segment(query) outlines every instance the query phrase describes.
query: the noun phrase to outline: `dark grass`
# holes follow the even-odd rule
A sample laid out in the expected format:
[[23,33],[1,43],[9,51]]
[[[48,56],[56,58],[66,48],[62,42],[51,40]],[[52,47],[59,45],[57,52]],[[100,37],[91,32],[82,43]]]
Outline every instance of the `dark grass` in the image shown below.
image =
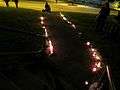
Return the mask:
[[12,28],[17,28],[17,29],[29,31],[42,33],[40,30],[41,29],[39,25],[39,19],[38,19],[40,15],[41,15],[39,11],[32,10],[28,9],[18,8],[20,9],[12,8],[5,8],[1,7],[0,14],[0,25],[1,25]]
[[43,30],[41,28],[40,23],[39,16],[41,16],[40,12],[32,10],[27,9],[23,9],[7,8],[0,8],[0,27],[3,27],[1,28],[0,29],[1,33],[0,38],[1,43],[0,47],[0,51],[3,52],[17,52],[21,51],[25,52],[34,50],[34,51],[36,50],[40,50],[42,48],[43,38],[43,37],[38,36],[34,34],[30,34],[33,33],[40,33],[38,34],[43,35]]
[[[44,45],[44,37],[35,35],[38,33],[41,35],[43,35],[43,31],[40,25],[39,15],[40,17],[42,14],[41,12],[28,9],[18,8],[20,9],[12,8],[5,8],[1,7],[0,10],[0,44],[0,60],[1,64],[24,64],[31,63],[33,60],[34,54],[31,52],[36,52],[42,49],[43,49]],[[28,52],[24,54],[23,54],[24,52]],[[40,56],[40,53],[39,54]]]
[[[4,89],[5,90],[16,90],[20,89],[25,90],[40,90],[38,89],[44,90],[45,87],[48,87],[42,83],[48,83],[44,81],[43,78],[47,78],[44,75],[48,75],[49,78],[49,74],[47,73],[52,66],[47,66],[51,64],[47,62],[46,56],[43,55],[43,53],[33,54],[32,51],[37,51],[42,49],[43,48],[44,38],[39,36],[36,36],[36,33],[43,34],[43,30],[42,30],[40,25],[39,24],[40,20],[37,18],[42,15],[41,12],[27,9],[21,9],[9,8],[5,8],[1,7],[0,10],[0,27],[3,27],[1,28],[0,29],[0,71],[0,84],[3,86],[0,86],[0,88]],[[31,52],[27,54],[22,54],[22,52]],[[16,52],[21,52],[21,54],[16,54]],[[39,76],[42,74],[40,73],[44,73],[43,76]],[[36,74],[36,72],[39,72],[40,74]],[[9,53],[13,53],[14,54],[9,54]],[[43,80],[43,81],[44,82],[40,81]],[[35,34],[30,34],[33,33]],[[2,54],[5,53],[4,55]]]
[[[95,22],[96,16],[95,14],[91,14],[77,13],[71,13],[69,12],[65,13],[67,12],[63,13],[72,21],[76,23],[75,24],[78,26],[78,30],[82,32],[83,32],[83,34],[86,39],[87,40],[92,41],[96,48],[98,48],[102,56],[105,63],[110,65],[111,67],[113,80],[115,83],[116,89],[120,89],[119,88],[120,83],[118,83],[120,80],[120,75],[119,77],[120,72],[119,61],[120,57],[119,52],[120,48],[119,50],[120,46],[119,48],[120,44],[119,41],[115,41],[112,37],[112,39],[105,38],[104,34],[101,34],[95,31]],[[111,21],[113,20],[112,19],[116,17],[114,16],[110,16],[108,21],[111,23],[115,23]]]

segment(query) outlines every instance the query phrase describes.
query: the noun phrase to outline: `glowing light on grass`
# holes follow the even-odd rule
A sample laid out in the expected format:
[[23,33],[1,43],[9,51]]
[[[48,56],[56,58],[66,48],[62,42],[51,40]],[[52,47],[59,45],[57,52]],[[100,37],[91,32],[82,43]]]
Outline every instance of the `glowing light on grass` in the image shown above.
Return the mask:
[[92,48],[90,49],[92,53],[92,56],[97,60],[101,60],[101,58],[99,54],[96,49]]
[[72,26],[75,30],[76,28],[76,27],[73,23]]
[[60,12],[60,16],[64,19],[62,20],[68,21],[66,17]]
[[71,24],[73,23],[69,21],[66,23]]
[[89,46],[90,44],[90,42],[88,42],[85,44]]
[[60,11],[60,15],[64,21],[65,21],[69,24],[75,29],[76,29],[76,28],[75,24],[71,24],[73,23],[68,20],[67,19]]
[[94,52],[97,50],[93,48],[92,49],[91,47],[91,51]]
[[65,16],[60,12],[60,16],[63,17]]
[[63,17],[63,20],[67,21],[67,18],[65,17]]
[[45,37],[48,37],[47,29],[45,29]]
[[85,85],[88,85],[89,84],[88,81],[85,81]]
[[49,45],[50,55],[53,54],[53,46],[51,41],[49,39],[48,43],[49,41]]
[[45,29],[44,29],[46,33],[47,31],[46,27]]
[[43,26],[41,27],[44,29],[47,27]]
[[94,57],[98,60],[100,60],[100,57],[97,55]]
[[94,72],[98,71],[97,70],[97,68],[95,67],[91,70]]
[[95,57],[96,56],[96,52],[93,52],[92,56]]
[[45,38],[45,42],[46,46],[45,44],[46,48],[45,46],[45,52],[49,55],[53,54],[53,46],[51,41],[48,36],[47,28],[45,27],[48,27],[44,25],[44,17],[40,17],[41,22],[40,22],[44,31],[45,35],[45,37],[48,37],[46,38]]
[[44,19],[45,18],[41,16],[40,18],[42,22]]
[[95,63],[96,67],[101,68],[103,68],[101,66],[101,62],[97,62],[99,63]]
[[42,22],[41,20],[41,24],[44,24],[43,20]]
[[102,61],[102,58],[100,54],[97,49],[93,48],[93,45],[89,42],[86,43],[86,44],[89,51],[90,56],[92,56],[91,59],[91,63],[90,61],[91,65],[92,69],[91,67],[92,71],[92,72],[96,72],[100,70],[101,70],[101,69],[104,64]]
[[78,34],[81,35],[83,33],[79,32]]

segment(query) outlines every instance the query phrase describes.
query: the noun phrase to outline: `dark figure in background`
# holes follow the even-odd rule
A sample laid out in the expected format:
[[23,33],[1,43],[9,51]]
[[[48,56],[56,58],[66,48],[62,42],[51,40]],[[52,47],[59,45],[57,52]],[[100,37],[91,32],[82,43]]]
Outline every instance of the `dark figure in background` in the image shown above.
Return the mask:
[[49,12],[50,13],[51,12],[51,8],[49,4],[48,3],[47,1],[45,4],[45,9],[42,10],[42,12]]
[[18,0],[13,0],[15,4],[16,8],[18,8]]
[[11,0],[4,0],[5,3],[8,8],[9,6],[9,1]]
[[103,3],[103,6],[102,6],[98,16],[97,15],[96,22],[96,31],[101,32],[103,31],[106,23],[107,17],[109,16],[110,12],[109,3],[107,1],[104,5]]

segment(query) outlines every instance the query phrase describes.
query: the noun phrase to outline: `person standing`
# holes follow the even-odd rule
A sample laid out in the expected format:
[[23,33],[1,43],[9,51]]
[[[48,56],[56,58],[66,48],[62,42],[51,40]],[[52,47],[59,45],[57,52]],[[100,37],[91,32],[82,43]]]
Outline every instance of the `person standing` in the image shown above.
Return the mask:
[[18,0],[13,0],[15,4],[16,8],[18,8]]
[[49,4],[48,3],[47,1],[45,4],[45,9],[42,10],[42,12],[49,12],[50,13],[51,12],[51,8]]
[[49,4],[47,3],[49,2],[46,2],[45,7],[45,11],[47,12],[51,12],[51,9]]
[[110,9],[109,4],[107,1],[104,5],[103,3],[103,6],[102,6],[100,11],[96,19],[96,31],[100,32],[103,31],[104,28],[106,23],[107,17],[108,17],[110,13]]

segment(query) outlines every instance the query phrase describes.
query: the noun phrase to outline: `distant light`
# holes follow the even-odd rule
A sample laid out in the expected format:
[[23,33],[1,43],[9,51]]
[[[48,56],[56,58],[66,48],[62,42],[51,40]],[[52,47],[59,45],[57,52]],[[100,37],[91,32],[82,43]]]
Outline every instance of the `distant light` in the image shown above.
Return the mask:
[[100,57],[97,55],[94,57],[98,60],[100,60]]
[[94,67],[92,70],[94,72],[98,71],[96,70],[98,69]]
[[45,37],[48,37],[48,33],[46,31],[45,33]]
[[45,30],[45,37],[48,37],[47,29],[43,29]]
[[90,44],[90,42],[85,43],[89,46]]
[[44,17],[40,17],[41,20],[44,20]]
[[88,81],[85,81],[85,85],[88,85],[89,84]]
[[94,57],[96,57],[96,52],[95,52],[91,55]]
[[47,32],[47,29],[45,27],[45,32]]
[[41,27],[45,29],[46,27],[45,26]]
[[60,16],[63,17],[65,16],[60,12]]
[[101,66],[101,62],[97,62],[99,63],[95,63],[95,65],[99,68],[103,68]]
[[42,22],[41,20],[41,24],[44,24],[43,20]]
[[69,24],[72,24],[72,22],[68,21]]
[[79,32],[78,34],[81,35],[83,33]]
[[72,27],[76,29],[76,27],[73,23],[72,26]]
[[53,46],[51,41],[49,39],[49,46],[50,54],[53,54]]
[[65,17],[63,17],[63,20],[67,21],[67,18]]
[[96,51],[93,47],[91,50],[92,52]]

